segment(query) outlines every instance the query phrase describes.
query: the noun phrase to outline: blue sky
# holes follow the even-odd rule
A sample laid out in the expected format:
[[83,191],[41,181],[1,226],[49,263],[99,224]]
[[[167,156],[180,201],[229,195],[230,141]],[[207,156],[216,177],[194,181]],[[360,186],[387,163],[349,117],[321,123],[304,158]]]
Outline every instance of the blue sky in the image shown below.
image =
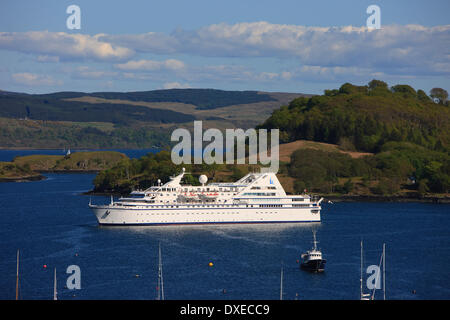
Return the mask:
[[[288,0],[272,1],[260,0],[234,1],[197,0],[141,1],[68,1],[54,0],[32,1],[5,0],[0,3],[0,89],[34,93],[61,91],[128,91],[183,87],[320,93],[325,89],[336,88],[346,81],[363,85],[375,77],[391,84],[405,83],[427,91],[436,86],[450,90],[450,1],[424,1],[328,0],[310,1]],[[368,31],[365,27],[367,18],[366,7],[376,3],[381,9],[381,30]],[[81,9],[81,30],[69,30],[66,26],[66,7],[76,3]]]

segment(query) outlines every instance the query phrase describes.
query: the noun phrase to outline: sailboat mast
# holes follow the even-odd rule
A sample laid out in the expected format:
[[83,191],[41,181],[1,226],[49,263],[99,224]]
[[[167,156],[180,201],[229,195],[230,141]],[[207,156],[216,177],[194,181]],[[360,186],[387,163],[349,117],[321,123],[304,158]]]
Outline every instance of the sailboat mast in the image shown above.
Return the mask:
[[164,300],[164,286],[163,279],[162,266],[161,247],[159,242],[159,257],[158,276],[158,294],[157,299],[160,300]]
[[281,266],[280,282],[280,300],[283,300],[283,266]]
[[386,294],[385,277],[385,243],[383,243],[383,295],[385,301],[386,299]]
[[361,262],[360,269],[360,296],[362,300],[363,294],[363,260],[363,242],[361,239],[360,247],[361,245],[360,252],[360,264]]
[[16,295],[15,299],[18,300],[19,286],[19,248],[17,251],[17,258],[16,262],[17,260],[16,275]]
[[54,270],[54,289],[53,300],[58,300],[57,297],[57,284],[56,271],[56,267]]

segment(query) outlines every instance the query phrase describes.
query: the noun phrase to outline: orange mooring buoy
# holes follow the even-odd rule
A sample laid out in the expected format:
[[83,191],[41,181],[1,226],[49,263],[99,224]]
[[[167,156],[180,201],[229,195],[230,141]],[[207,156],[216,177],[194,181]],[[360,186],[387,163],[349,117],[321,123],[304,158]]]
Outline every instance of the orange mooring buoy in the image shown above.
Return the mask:
[[209,262],[209,267],[212,267],[213,265],[213,263],[211,262]]

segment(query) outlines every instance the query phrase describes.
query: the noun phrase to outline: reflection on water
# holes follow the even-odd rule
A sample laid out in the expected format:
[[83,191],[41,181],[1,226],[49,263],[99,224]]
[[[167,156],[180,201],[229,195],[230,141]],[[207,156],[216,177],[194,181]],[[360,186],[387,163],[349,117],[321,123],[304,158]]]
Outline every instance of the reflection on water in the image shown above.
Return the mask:
[[289,229],[311,230],[320,228],[321,222],[308,222],[306,223],[248,223],[210,224],[168,225],[154,226],[156,225],[130,226],[115,226],[99,225],[98,227],[103,229],[127,231],[146,234],[147,233],[155,234],[156,233],[175,233],[179,234],[183,233],[187,234],[192,233],[201,233],[228,232],[234,232],[257,233],[262,232],[266,234],[269,233],[273,234],[282,232]]

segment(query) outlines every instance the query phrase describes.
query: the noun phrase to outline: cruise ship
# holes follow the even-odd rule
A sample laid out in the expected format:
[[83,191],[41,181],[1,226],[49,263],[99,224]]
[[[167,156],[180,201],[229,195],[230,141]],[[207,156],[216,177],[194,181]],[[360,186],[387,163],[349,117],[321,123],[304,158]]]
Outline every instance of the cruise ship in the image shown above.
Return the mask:
[[89,206],[93,211],[100,225],[154,225],[187,224],[260,223],[289,223],[320,222],[321,203],[323,198],[319,199],[306,194],[298,195],[287,195],[275,173],[250,173],[233,183],[207,183],[207,178],[204,174],[198,178],[202,186],[182,185],[181,182],[185,173],[184,167],[179,175],[172,177],[167,183],[163,184],[158,179],[158,184],[145,190],[132,191],[129,196],[120,198],[116,202],[111,196],[111,203],[104,205],[95,205],[90,202]]

